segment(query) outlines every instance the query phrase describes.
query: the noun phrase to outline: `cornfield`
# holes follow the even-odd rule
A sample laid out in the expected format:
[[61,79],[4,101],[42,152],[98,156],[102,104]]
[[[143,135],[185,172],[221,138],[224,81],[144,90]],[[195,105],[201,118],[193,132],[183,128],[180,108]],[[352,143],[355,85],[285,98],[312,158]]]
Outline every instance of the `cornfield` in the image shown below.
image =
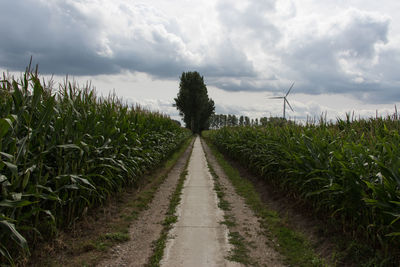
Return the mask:
[[282,126],[268,125],[264,127],[228,127],[203,133],[221,152],[238,161],[271,184],[279,187],[292,196],[307,201],[319,212],[329,215],[340,224],[345,232],[368,241],[373,247],[382,249],[388,254],[391,248],[399,248],[400,224],[400,121],[396,114],[385,118],[351,120],[349,114],[345,120],[340,119],[335,123],[308,124],[304,126],[288,123]]
[[142,174],[156,166],[167,157],[191,134],[163,114],[149,112],[138,107],[131,107],[124,103],[114,95],[103,98],[97,97],[90,84],[80,88],[76,83],[65,82],[55,93],[51,83],[40,81],[37,71],[31,71],[29,67],[19,80],[4,75],[0,83],[0,183],[1,187],[0,204],[0,260],[13,265],[19,255],[28,255],[30,247],[45,235],[50,236],[58,230],[71,224],[89,208],[100,205],[112,194],[119,191],[126,186],[136,186]]

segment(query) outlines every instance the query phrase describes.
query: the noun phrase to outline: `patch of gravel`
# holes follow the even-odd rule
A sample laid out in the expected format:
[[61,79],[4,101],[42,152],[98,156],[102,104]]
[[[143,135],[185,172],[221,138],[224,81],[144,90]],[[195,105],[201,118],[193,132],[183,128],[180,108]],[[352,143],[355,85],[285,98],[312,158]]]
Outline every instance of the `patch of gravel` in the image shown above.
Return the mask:
[[111,254],[107,260],[101,262],[98,266],[144,266],[153,252],[153,248],[152,243],[158,239],[163,228],[161,224],[165,217],[169,204],[170,197],[175,190],[180,174],[183,170],[188,157],[190,156],[190,152],[193,145],[193,142],[188,148],[169,173],[165,181],[160,186],[148,208],[140,214],[138,219],[134,221],[129,230],[130,240],[127,242],[116,246],[111,249]]
[[219,178],[219,181],[225,193],[224,199],[230,203],[231,211],[225,211],[225,213],[230,213],[236,219],[236,226],[230,227],[230,231],[238,232],[245,240],[245,243],[248,244],[249,254],[251,260],[256,262],[258,266],[285,266],[282,262],[282,258],[278,252],[270,245],[271,241],[267,239],[265,235],[261,232],[265,231],[261,226],[258,218],[253,212],[245,203],[244,199],[236,193],[233,186],[213,155],[210,149],[204,141],[202,141],[203,147],[210,164]]

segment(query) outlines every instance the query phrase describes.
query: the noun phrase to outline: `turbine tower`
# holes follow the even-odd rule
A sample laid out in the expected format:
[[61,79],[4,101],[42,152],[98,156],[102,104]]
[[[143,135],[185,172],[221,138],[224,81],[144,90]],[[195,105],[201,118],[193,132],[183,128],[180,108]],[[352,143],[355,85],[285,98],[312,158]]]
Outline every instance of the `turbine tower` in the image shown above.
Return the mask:
[[279,97],[272,97],[269,99],[283,99],[283,117],[285,120],[286,108],[286,104],[288,104],[288,105],[292,111],[294,111],[289,102],[287,99],[287,97],[292,89],[294,85],[294,83],[293,83],[286,94],[286,95]]

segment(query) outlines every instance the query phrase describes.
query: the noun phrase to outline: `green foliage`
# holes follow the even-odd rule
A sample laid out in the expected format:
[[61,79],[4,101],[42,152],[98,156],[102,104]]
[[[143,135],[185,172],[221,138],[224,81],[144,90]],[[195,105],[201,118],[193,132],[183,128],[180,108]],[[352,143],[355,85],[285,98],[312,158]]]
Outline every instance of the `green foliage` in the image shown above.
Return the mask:
[[250,252],[249,248],[251,245],[241,234],[233,229],[234,226],[236,226],[236,219],[231,212],[231,205],[225,198],[225,188],[221,185],[219,176],[218,176],[207,158],[208,167],[211,175],[214,181],[214,191],[216,192],[218,199],[218,207],[224,211],[224,221],[220,223],[227,226],[229,230],[229,242],[233,247],[230,249],[228,258],[229,260],[241,263],[245,266],[258,266],[257,262],[251,259],[249,252]]
[[129,107],[114,95],[104,98],[98,98],[90,87],[78,88],[77,84],[65,82],[57,93],[53,92],[51,86],[39,80],[37,72],[33,73],[28,70],[20,80],[4,77],[0,82],[0,183],[1,187],[0,200],[0,249],[1,259],[13,264],[16,255],[29,254],[26,239],[31,245],[44,236],[51,236],[60,228],[70,225],[89,208],[100,205],[112,194],[119,191],[127,185],[135,186],[143,173],[147,172],[159,164],[167,157],[190,135],[189,131],[181,128],[166,116],[156,113],[151,113],[138,107]]
[[313,205],[316,210],[329,215],[339,224],[346,233],[366,241],[374,248],[384,252],[384,257],[396,257],[394,248],[399,248],[400,218],[400,123],[396,114],[392,117],[353,121],[348,116],[347,120],[339,120],[334,124],[324,122],[318,125],[304,125],[286,124],[279,126],[268,124],[264,127],[241,127],[225,128],[204,133],[221,151],[240,162],[271,183],[280,187],[296,197],[305,199]]
[[191,129],[195,133],[200,133],[201,131],[209,128],[209,120],[210,116],[214,113],[215,108],[213,100],[208,97],[207,88],[205,84],[202,76],[197,72],[183,72],[180,78],[180,89],[176,98],[174,106],[180,111],[180,115],[183,115],[183,119],[186,125],[186,128]]
[[239,118],[235,115],[227,114],[229,115],[221,114],[213,114],[210,116],[209,123],[210,129],[218,129],[223,127],[244,126],[259,126],[257,125],[266,126],[267,124],[271,124],[275,126],[281,126],[288,123],[293,123],[285,119],[277,117],[272,117],[268,118],[266,117],[251,119],[246,116],[240,116]]
[[[304,235],[291,228],[287,223],[285,218],[280,217],[276,211],[270,209],[261,199],[259,194],[255,188],[253,183],[246,179],[242,178],[237,169],[233,167],[217,149],[215,145],[209,143],[210,139],[206,139],[210,146],[210,148],[218,163],[222,168],[230,181],[235,188],[236,193],[245,199],[246,204],[254,213],[259,219],[260,224],[263,230],[259,233],[266,236],[269,240],[273,240],[274,247],[284,258],[285,262],[290,266],[325,266],[324,261],[317,256],[309,242]],[[241,259],[243,264],[249,264],[252,266],[258,266],[251,259],[243,254],[244,250],[241,247],[234,249],[234,253],[240,253],[235,256],[230,255],[237,259]],[[224,224],[228,226],[234,224],[234,220],[225,214],[225,220]],[[236,235],[230,235],[228,239],[238,246]],[[211,174],[215,177],[212,167],[210,169]],[[209,137],[210,135],[206,133],[205,136]],[[252,246],[249,242],[247,245]]]

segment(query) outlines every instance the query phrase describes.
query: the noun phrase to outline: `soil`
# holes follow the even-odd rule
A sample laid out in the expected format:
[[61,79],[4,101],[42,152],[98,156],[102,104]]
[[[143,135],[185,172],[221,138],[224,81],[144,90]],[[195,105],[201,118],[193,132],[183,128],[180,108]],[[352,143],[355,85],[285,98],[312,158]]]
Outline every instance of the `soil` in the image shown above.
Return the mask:
[[278,212],[279,216],[285,219],[285,222],[293,229],[297,232],[302,233],[310,242],[313,245],[315,252],[329,264],[334,265],[331,261],[333,257],[334,245],[331,240],[332,234],[337,234],[337,232],[324,229],[320,226],[326,226],[326,219],[320,218],[318,216],[313,210],[308,203],[298,199],[269,184],[261,178],[253,174],[236,161],[225,157],[226,160],[239,171],[240,176],[251,181],[259,194],[262,201],[272,210]]
[[245,239],[245,243],[251,246],[248,246],[249,251],[249,255],[252,261],[255,261],[255,265],[262,266],[284,266],[280,255],[273,247],[270,240],[268,240],[264,234],[260,234],[263,230],[258,219],[250,208],[245,203],[244,199],[237,195],[234,188],[224,172],[216,160],[210,149],[204,141],[203,144],[204,150],[212,167],[218,176],[222,187],[224,187],[225,195],[224,199],[230,203],[231,208],[229,212],[236,220],[236,225],[229,230],[239,233]]

